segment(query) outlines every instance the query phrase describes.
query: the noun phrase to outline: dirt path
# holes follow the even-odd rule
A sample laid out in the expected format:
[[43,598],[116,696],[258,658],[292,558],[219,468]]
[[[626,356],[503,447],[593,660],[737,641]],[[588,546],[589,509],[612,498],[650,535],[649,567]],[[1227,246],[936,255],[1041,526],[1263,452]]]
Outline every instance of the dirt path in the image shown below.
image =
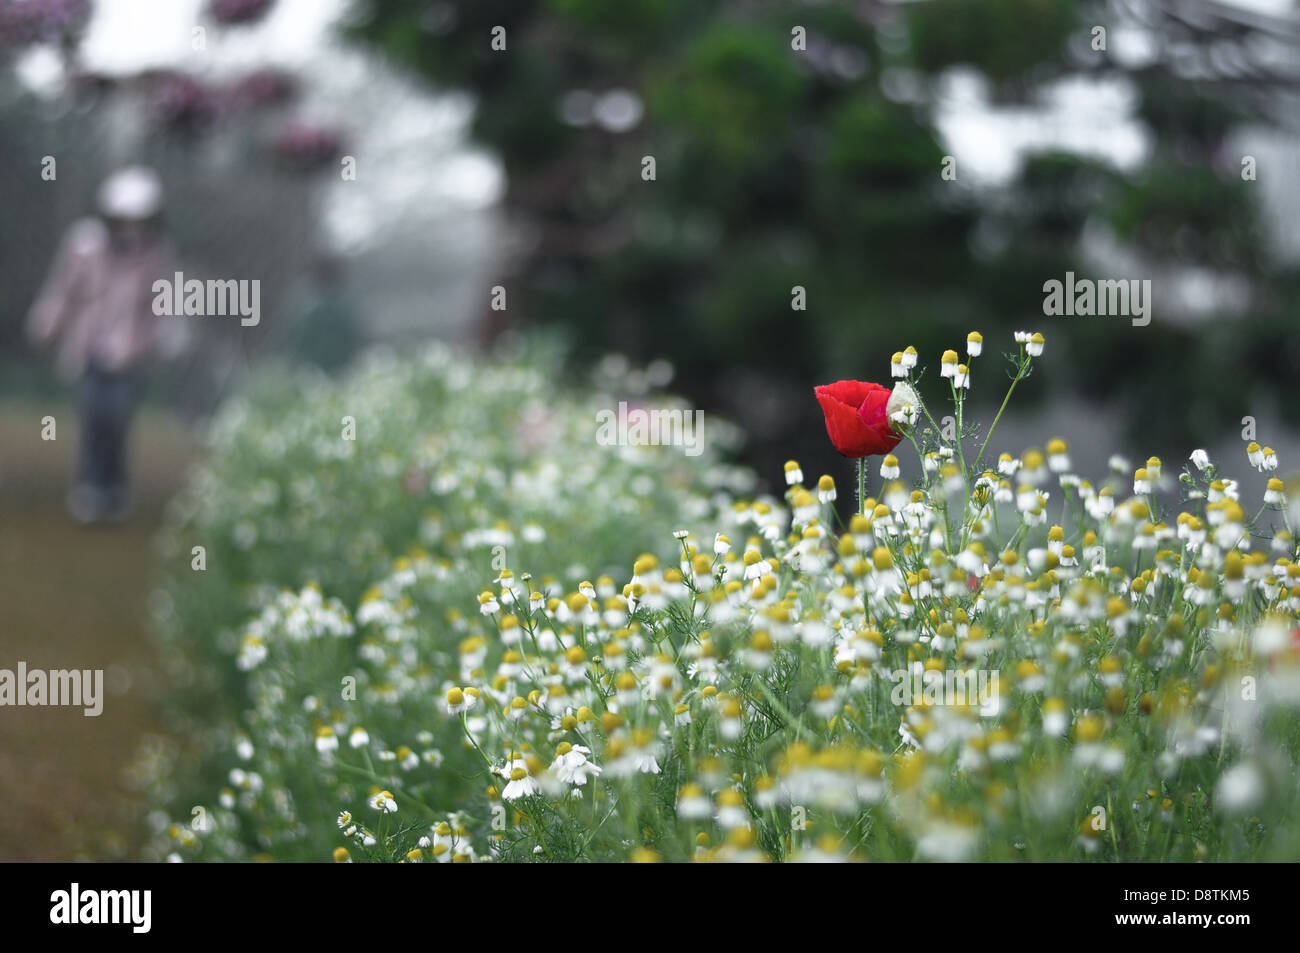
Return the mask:
[[[149,809],[124,783],[123,771],[147,735],[160,733],[149,701],[159,679],[147,635],[147,603],[153,567],[152,541],[166,498],[178,487],[194,445],[175,420],[147,411],[138,416],[132,436],[131,460],[138,506],[132,519],[121,526],[82,528],[66,517],[62,502],[76,437],[75,415],[66,407],[31,404],[0,404],[0,669],[16,670],[20,660],[30,669],[104,669],[103,713],[89,718],[78,708],[0,707],[0,862],[125,857],[130,851],[130,819]],[[58,420],[57,441],[40,440],[41,420],[48,413]]]

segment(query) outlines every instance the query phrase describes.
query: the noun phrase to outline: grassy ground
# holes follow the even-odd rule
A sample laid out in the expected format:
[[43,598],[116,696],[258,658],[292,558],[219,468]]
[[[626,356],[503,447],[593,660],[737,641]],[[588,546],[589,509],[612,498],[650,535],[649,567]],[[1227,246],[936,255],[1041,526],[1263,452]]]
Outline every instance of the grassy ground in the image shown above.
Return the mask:
[[[132,819],[148,808],[131,791],[125,770],[147,738],[163,734],[149,700],[161,683],[147,636],[147,608],[153,564],[151,541],[167,497],[177,488],[195,445],[176,420],[148,410],[138,416],[132,433],[131,464],[138,506],[130,522],[114,527],[79,527],[64,513],[63,498],[77,437],[75,415],[67,405],[0,403],[0,645],[0,668],[14,670],[21,659],[30,668],[104,669],[103,714],[87,718],[80,709],[0,707],[0,861],[37,861],[128,856]],[[41,418],[49,413],[58,421],[57,441],[41,441]]]

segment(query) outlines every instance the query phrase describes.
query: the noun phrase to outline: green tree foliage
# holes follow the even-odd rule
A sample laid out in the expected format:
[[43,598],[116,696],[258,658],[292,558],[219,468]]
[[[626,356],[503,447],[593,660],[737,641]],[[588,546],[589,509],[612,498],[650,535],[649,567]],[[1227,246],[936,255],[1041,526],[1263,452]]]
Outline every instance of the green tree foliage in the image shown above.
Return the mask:
[[[671,357],[695,399],[735,416],[758,436],[757,461],[794,450],[817,462],[816,409],[806,394],[810,382],[842,376],[882,377],[899,335],[929,353],[954,345],[973,327],[1000,341],[1011,329],[1044,325],[1062,342],[1030,389],[1041,397],[1048,381],[1143,407],[1144,450],[1157,429],[1175,454],[1183,441],[1210,439],[1203,426],[1247,412],[1238,374],[1222,373],[1227,336],[1215,320],[1189,327],[1160,313],[1174,297],[1163,283],[1156,290],[1154,321],[1140,330],[1122,319],[1044,318],[1042,283],[1091,270],[1079,247],[1086,226],[1099,225],[1133,255],[1133,273],[1092,276],[1135,278],[1174,274],[1170,265],[1204,266],[1242,277],[1255,289],[1249,315],[1225,315],[1234,331],[1256,334],[1287,318],[1286,273],[1269,258],[1248,187],[1223,143],[1255,102],[1230,82],[1185,80],[1163,60],[1128,69],[1091,43],[1093,24],[1117,24],[1109,7],[1067,0],[940,0],[903,4],[624,0],[615,4],[591,0],[388,0],[364,7],[354,35],[442,86],[471,90],[479,102],[473,133],[499,152],[508,174],[507,209],[536,228],[536,240],[512,276],[511,315],[569,327],[580,356],[610,348]],[[937,77],[954,66],[979,71],[995,105],[1039,107],[1045,84],[1066,74],[1125,75],[1138,91],[1137,115],[1152,136],[1148,163],[1127,173],[1085,157],[1051,151],[1028,156],[1013,182],[992,191],[967,187],[942,177],[944,157],[933,109]],[[627,131],[565,121],[561,104],[576,91],[597,95],[631,89],[645,108],[640,121]],[[1196,402],[1154,399],[1186,384],[1189,369],[1209,375]],[[807,311],[791,310],[791,288],[806,289]],[[505,27],[506,50],[492,49],[492,30]],[[655,158],[655,180],[642,179],[644,156]],[[1191,406],[1201,402],[1217,408],[1207,417]],[[1145,27],[1159,37],[1166,25],[1154,20]]]

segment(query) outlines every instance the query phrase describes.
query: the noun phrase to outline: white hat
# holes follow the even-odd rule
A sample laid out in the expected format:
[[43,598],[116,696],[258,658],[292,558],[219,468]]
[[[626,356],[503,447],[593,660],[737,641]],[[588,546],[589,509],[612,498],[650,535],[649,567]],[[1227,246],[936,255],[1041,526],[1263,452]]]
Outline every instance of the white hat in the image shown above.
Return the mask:
[[112,174],[101,186],[98,197],[100,211],[107,217],[126,219],[148,219],[160,210],[162,202],[162,190],[161,183],[156,173],[145,167],[136,166],[122,169]]

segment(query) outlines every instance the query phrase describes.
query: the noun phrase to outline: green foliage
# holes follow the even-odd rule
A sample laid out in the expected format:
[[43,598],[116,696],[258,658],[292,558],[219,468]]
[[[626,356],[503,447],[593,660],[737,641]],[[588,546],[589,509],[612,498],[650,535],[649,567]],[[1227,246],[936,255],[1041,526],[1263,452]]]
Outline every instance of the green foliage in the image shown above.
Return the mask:
[[[513,279],[512,298],[534,320],[569,327],[582,357],[613,345],[645,359],[664,354],[686,373],[691,397],[747,423],[759,458],[817,452],[807,417],[760,415],[730,382],[741,373],[761,376],[772,394],[804,393],[809,379],[880,374],[893,332],[903,326],[922,349],[942,348],[952,333],[971,326],[1006,335],[1042,312],[1042,282],[1091,267],[1080,251],[1085,226],[1107,228],[1136,258],[1130,277],[1176,276],[1183,265],[1210,266],[1243,281],[1260,295],[1247,315],[1225,314],[1213,320],[1237,320],[1242,332],[1295,317],[1280,290],[1290,279],[1265,250],[1251,196],[1223,148],[1229,134],[1259,112],[1229,84],[1187,81],[1164,59],[1129,72],[1110,54],[1091,50],[1091,6],[1072,0],[943,0],[891,5],[656,1],[448,2],[453,15],[432,27],[422,1],[371,2],[354,35],[442,85],[471,90],[477,98],[476,135],[500,153],[510,176],[510,209],[539,229],[539,242]],[[939,177],[945,149],[936,130],[935,92],[946,69],[969,66],[987,79],[992,103],[1038,109],[1047,83],[1067,75],[1131,82],[1152,147],[1146,164],[1122,171],[1076,155],[1029,154],[1015,179],[993,190],[971,189],[959,155],[956,182]],[[1145,354],[1181,347],[1192,364],[1215,364],[1209,333],[1180,331],[1169,293],[1161,293],[1142,342],[1101,320],[1060,325],[1073,357],[1053,386],[1083,388],[1144,412],[1130,415],[1180,441],[1191,439],[1174,406],[1150,400],[1149,388],[1173,391],[1185,377],[1122,373],[1116,350]],[[600,94],[619,87],[635,92],[647,107],[640,125],[621,133],[564,125],[558,105],[574,89]],[[1258,381],[1262,399],[1287,387],[1286,373],[1269,373]],[[1235,400],[1222,375],[1204,384],[1217,405]],[[509,53],[490,52],[488,34],[498,24],[508,27]],[[807,290],[809,310],[790,312],[790,288]],[[656,181],[640,180],[641,160],[657,159]],[[793,28],[806,30],[807,49],[792,49]]]
[[909,37],[917,65],[926,72],[936,72],[948,66],[970,63],[996,82],[1007,80],[1040,68],[1059,69],[1066,37],[1077,24],[1076,4],[1066,0],[933,0],[916,4],[909,17]]
[[[1253,518],[1208,457],[1175,473],[1156,459],[1093,484],[1074,472],[1064,440],[1014,455],[977,443],[963,386],[908,371],[885,410],[916,453],[881,458],[881,489],[839,522],[835,481],[788,464],[784,499],[703,493],[708,464],[651,511],[629,516],[572,554],[569,538],[629,501],[628,489],[647,477],[673,484],[662,457],[586,448],[573,430],[557,436],[569,480],[547,494],[525,479],[499,495],[472,453],[454,473],[476,474],[456,502],[482,518],[545,501],[546,544],[510,549],[511,570],[478,563],[469,534],[447,524],[346,603],[314,585],[265,596],[241,630],[236,658],[247,679],[239,721],[221,727],[212,760],[226,770],[199,799],[212,823],[161,830],[152,851],[181,859],[562,862],[640,860],[1066,860],[1157,861],[1293,859],[1297,850],[1300,668],[1296,629],[1294,512],[1278,479]],[[458,410],[534,392],[501,367]],[[1009,399],[1043,352],[1043,335],[1023,335],[1011,357]],[[648,550],[592,580],[588,569],[640,542]],[[281,440],[316,412],[291,405],[274,435]],[[504,411],[463,417],[474,442],[495,442],[480,428]],[[338,392],[354,402],[381,384],[364,376]],[[961,438],[933,425],[947,397]],[[988,359],[974,334],[959,371]],[[455,365],[441,359],[433,376],[456,379]],[[318,459],[300,478],[331,470]],[[355,593],[358,574],[335,584]]]
[[[712,171],[707,183],[742,176],[772,148],[785,145],[807,85],[784,35],[721,23],[697,36],[680,55],[651,74],[647,92],[651,116],[682,137],[696,155],[708,158]],[[705,173],[704,162],[688,167],[688,172]]]
[[[647,531],[705,505],[711,489],[746,483],[746,476],[718,461],[735,436],[724,421],[708,419],[701,457],[686,457],[681,447],[604,448],[596,444],[598,410],[616,408],[618,399],[637,399],[634,383],[609,381],[617,390],[565,385],[556,350],[537,341],[496,361],[469,364],[447,348],[433,347],[416,359],[374,354],[340,383],[311,370],[269,369],[221,411],[210,436],[208,460],[173,504],[159,545],[167,570],[156,611],[175,690],[166,701],[193,760],[181,773],[208,779],[228,771],[205,750],[211,743],[229,744],[228,726],[249,693],[239,662],[241,627],[281,592],[314,586],[354,607],[370,584],[399,560],[434,559],[445,573],[437,592],[441,613],[462,610],[492,567],[538,560],[544,552],[559,566],[597,574],[632,559],[638,551],[637,526]],[[316,693],[338,698],[341,657],[313,650],[291,660],[284,671],[311,683]],[[205,569],[196,570],[195,546],[203,546]],[[355,441],[345,437],[349,419],[355,427]]]

